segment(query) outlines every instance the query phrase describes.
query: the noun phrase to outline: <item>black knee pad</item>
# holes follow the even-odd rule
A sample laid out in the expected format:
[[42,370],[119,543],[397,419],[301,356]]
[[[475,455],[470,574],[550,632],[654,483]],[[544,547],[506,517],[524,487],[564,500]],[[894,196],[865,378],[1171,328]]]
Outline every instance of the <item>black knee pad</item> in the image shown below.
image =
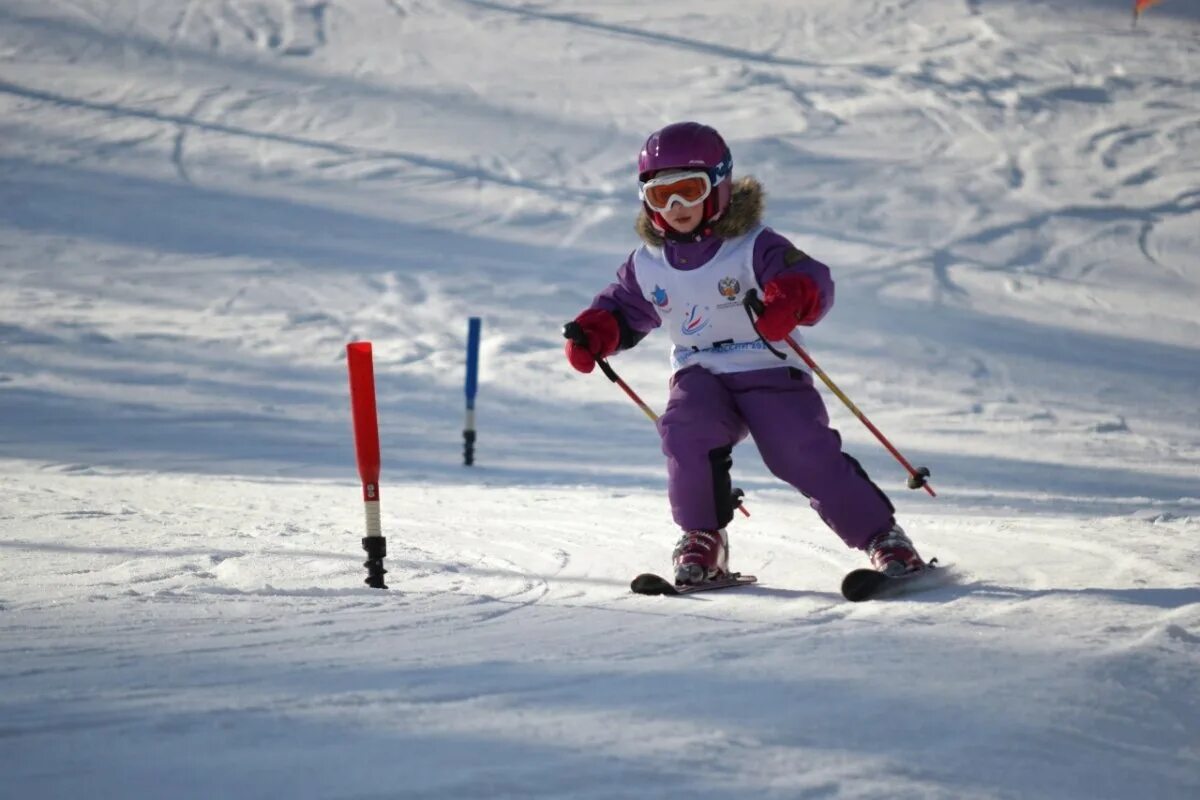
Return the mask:
[[711,450],[708,455],[712,471],[715,509],[719,528],[725,527],[732,521],[737,505],[737,499],[734,494],[731,481],[732,453],[732,446],[728,446]]

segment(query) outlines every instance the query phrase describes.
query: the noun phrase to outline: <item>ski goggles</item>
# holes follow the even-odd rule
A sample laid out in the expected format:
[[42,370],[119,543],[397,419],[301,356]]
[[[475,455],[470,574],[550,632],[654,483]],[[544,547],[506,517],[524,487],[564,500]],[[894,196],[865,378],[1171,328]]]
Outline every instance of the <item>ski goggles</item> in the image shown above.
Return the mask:
[[641,184],[640,189],[641,199],[655,212],[666,212],[675,201],[689,208],[699,205],[708,197],[712,190],[712,182],[706,170],[674,173],[651,179]]

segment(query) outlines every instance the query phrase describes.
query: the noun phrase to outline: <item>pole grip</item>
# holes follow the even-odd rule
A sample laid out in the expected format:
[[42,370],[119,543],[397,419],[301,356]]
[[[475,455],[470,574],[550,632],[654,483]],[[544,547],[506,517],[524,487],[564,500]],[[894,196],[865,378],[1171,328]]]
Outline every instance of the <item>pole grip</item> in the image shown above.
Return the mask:
[[[585,350],[589,349],[589,343],[587,335],[583,328],[574,320],[563,325],[563,336]],[[600,357],[595,357],[596,364],[600,367],[601,371],[611,382],[619,384],[629,393],[629,391],[606,360]],[[640,401],[634,400],[640,405]]]
[[749,308],[754,314],[759,316],[763,313],[764,307],[763,303],[758,296],[757,289],[751,288],[747,292],[743,300],[743,305]]

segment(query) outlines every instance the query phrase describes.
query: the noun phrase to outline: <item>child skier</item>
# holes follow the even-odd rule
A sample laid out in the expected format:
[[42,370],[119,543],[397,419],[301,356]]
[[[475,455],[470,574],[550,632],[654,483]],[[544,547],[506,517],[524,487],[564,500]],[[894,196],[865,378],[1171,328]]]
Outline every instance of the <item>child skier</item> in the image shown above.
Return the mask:
[[[635,228],[645,243],[628,257],[612,282],[575,321],[586,335],[586,343],[567,341],[566,356],[576,371],[591,372],[597,360],[632,347],[654,328],[666,323],[673,343],[669,402],[658,424],[668,468],[668,489],[674,520],[684,530],[672,556],[676,584],[694,584],[718,578],[729,572],[727,526],[736,510],[730,476],[732,447],[749,433],[771,472],[803,493],[821,518],[850,547],[865,550],[875,569],[893,576],[925,566],[905,532],[895,522],[893,505],[852,457],[842,452],[839,433],[830,428],[827,413],[810,375],[791,354],[782,359],[763,342],[781,342],[798,325],[813,326],[829,311],[835,296],[829,269],[761,223],[763,190],[752,176],[733,182],[731,153],[717,130],[695,122],[680,122],[651,134],[638,157],[641,208]],[[755,330],[741,303],[750,289],[760,292],[764,305]]]

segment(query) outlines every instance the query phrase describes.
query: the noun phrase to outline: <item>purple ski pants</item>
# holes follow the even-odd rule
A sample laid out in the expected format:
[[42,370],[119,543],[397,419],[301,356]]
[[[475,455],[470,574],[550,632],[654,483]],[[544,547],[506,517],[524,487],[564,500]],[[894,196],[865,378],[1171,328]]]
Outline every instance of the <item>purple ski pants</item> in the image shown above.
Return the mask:
[[669,494],[674,520],[685,530],[720,528],[729,522],[734,511],[730,498],[729,466],[732,447],[749,433],[769,471],[804,494],[820,517],[849,547],[863,549],[874,536],[893,525],[894,506],[854,459],[842,452],[840,435],[830,427],[826,408],[808,373],[787,367],[717,375],[701,367],[689,367],[673,375],[667,408],[658,425],[668,463]]

